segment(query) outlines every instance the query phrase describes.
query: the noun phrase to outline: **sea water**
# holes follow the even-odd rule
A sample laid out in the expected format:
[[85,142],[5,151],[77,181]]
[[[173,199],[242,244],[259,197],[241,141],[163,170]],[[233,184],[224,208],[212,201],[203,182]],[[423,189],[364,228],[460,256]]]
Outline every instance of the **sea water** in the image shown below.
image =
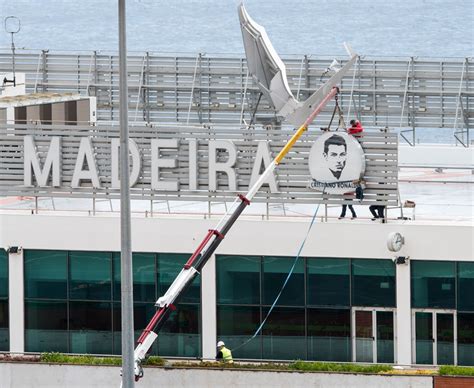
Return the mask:
[[[250,15],[259,23],[265,27],[276,50],[281,54],[303,54],[324,55],[345,54],[341,43],[348,40],[360,55],[386,56],[465,57],[473,55],[474,2],[470,0],[400,0],[394,1],[356,0],[246,0],[245,5]],[[238,0],[127,0],[127,37],[129,50],[182,53],[220,53],[243,54],[243,48],[237,13]],[[16,15],[21,21],[21,30],[15,37],[16,45],[20,47],[56,50],[118,50],[117,0],[0,0],[0,16]],[[0,48],[10,47],[10,35],[0,30]]]
[[[395,1],[359,0],[246,0],[245,5],[251,17],[265,28],[275,48],[280,55],[346,55],[342,43],[347,40],[361,56],[433,57],[440,58],[459,57],[473,57],[474,0],[399,0]],[[239,0],[127,0],[127,43],[129,51],[159,53],[221,54],[244,55],[237,11]],[[21,21],[21,31],[14,36],[17,48],[81,51],[86,50],[118,51],[117,0],[0,0],[0,16],[16,15]],[[416,141],[453,143],[453,129],[438,129],[421,131],[417,129]],[[6,49],[10,48],[10,35],[0,30],[0,48]]]

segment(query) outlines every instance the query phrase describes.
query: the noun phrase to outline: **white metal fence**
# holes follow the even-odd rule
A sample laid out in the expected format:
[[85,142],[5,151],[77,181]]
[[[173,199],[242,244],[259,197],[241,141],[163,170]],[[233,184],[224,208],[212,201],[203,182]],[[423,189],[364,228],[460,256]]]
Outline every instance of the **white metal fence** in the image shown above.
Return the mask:
[[[468,146],[470,141],[469,130],[474,124],[474,60],[470,58],[443,59],[359,57],[354,69],[342,80],[340,104],[351,117],[357,116],[367,126],[400,128],[406,141],[415,144],[415,132],[417,128],[452,128],[456,141]],[[274,111],[264,98],[257,107],[258,89],[248,77],[245,58],[235,56],[219,57],[200,54],[194,56],[169,56],[146,53],[128,56],[130,123],[150,123],[223,124],[249,122],[254,112],[257,123],[278,125]],[[104,121],[118,121],[118,56],[114,53],[96,52],[67,53],[44,51],[17,50],[16,71],[26,73],[27,91],[73,92],[97,96],[98,108],[98,119]],[[311,56],[297,57],[284,57],[290,88],[299,99],[305,99],[325,80],[327,68],[333,59]],[[7,50],[0,50],[0,72],[11,72],[11,53]],[[326,125],[331,113],[329,107],[317,118],[316,125]]]

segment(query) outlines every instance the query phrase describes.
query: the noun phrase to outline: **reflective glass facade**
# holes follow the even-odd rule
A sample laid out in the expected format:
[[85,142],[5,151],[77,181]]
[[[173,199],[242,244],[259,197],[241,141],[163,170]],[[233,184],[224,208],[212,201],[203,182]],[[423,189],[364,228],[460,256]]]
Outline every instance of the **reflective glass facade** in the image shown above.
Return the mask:
[[455,262],[416,261],[411,261],[411,275],[412,283],[411,287],[412,293],[412,308],[434,308],[455,309]]
[[0,351],[9,351],[9,310],[8,297],[9,293],[8,272],[8,255],[6,251],[0,248]]
[[357,306],[392,307],[396,307],[396,299],[395,264],[390,260],[382,260],[352,259],[352,305]]
[[[25,351],[37,352],[52,351],[97,354],[119,354],[121,346],[120,291],[120,254],[111,252],[57,251],[26,250],[24,254],[25,294]],[[133,260],[135,334],[137,338],[155,312],[154,303],[159,296],[165,293],[168,287],[190,255],[184,254],[175,254],[133,253]],[[161,333],[165,333],[153,348],[153,353],[168,356],[186,356],[195,357],[201,355],[200,300],[200,281],[198,277],[177,306]]]
[[[457,345],[457,353],[458,365],[474,365],[474,262],[412,261],[411,270],[412,308],[433,309],[429,312],[415,311],[416,363],[431,364],[433,360],[433,351],[437,357],[437,364],[454,364],[454,349]],[[436,332],[433,327],[433,318],[436,322]],[[434,336],[437,340],[436,347],[433,343]],[[457,344],[455,340],[455,330],[457,330]],[[457,321],[457,327],[455,327],[455,314]]]
[[458,323],[458,365],[474,366],[474,312],[469,313],[458,313],[457,317]]
[[457,316],[458,328],[458,365],[474,365],[474,262],[459,262],[457,265],[458,285],[457,294],[457,306],[458,312]]
[[[300,258],[281,296],[259,335],[247,344],[233,352],[235,358],[292,360],[299,359],[334,361],[351,361],[351,306],[366,306],[395,307],[395,270],[393,262],[389,260],[371,260],[328,258]],[[284,282],[294,262],[294,257],[275,257],[218,255],[216,261],[217,293],[217,336],[228,344],[230,348],[236,348],[252,336],[272,305]],[[382,350],[386,355],[393,346],[393,341]],[[390,333],[384,333],[388,339]]]

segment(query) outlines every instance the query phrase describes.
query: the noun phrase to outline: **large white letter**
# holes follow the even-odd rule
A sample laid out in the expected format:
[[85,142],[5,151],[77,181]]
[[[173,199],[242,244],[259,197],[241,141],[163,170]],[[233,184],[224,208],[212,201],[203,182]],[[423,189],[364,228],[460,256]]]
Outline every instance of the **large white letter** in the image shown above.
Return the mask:
[[[235,146],[232,142],[224,140],[209,141],[209,191],[216,191],[217,187],[217,171],[225,172],[228,176],[229,180],[229,191],[236,191],[236,175],[234,170],[232,167],[235,165],[237,157],[237,152]],[[227,161],[220,163],[216,162],[217,152],[218,149],[227,151],[229,154]]]
[[[119,160],[120,138],[112,138],[111,143],[111,188],[120,188],[119,169]],[[131,155],[131,164],[132,166],[130,174],[130,187],[133,187],[138,181],[141,169],[141,159],[139,149],[137,143],[133,139],[129,139],[129,151]]]
[[[272,163],[269,147],[268,149],[268,143],[265,141],[259,141],[251,176],[249,188],[256,182],[260,176],[260,171],[263,163],[263,171]],[[262,182],[269,184],[271,193],[275,193],[278,192],[278,188],[275,177],[273,172]]]
[[61,165],[60,160],[61,138],[57,136],[52,137],[45,162],[42,171],[40,166],[40,162],[37,154],[34,140],[32,136],[24,136],[24,186],[33,186],[32,179],[32,169],[39,187],[46,187],[48,182],[48,178],[52,169],[52,187],[58,187],[61,185],[60,173]]
[[[91,140],[89,137],[83,137],[81,140],[71,183],[71,188],[76,188],[80,187],[80,180],[91,180],[93,188],[100,188],[100,182],[99,178],[96,164],[93,152]],[[84,161],[86,161],[89,170],[83,170],[84,165]]]
[[173,168],[177,166],[177,162],[176,158],[168,159],[160,158],[160,148],[178,148],[178,140],[174,139],[152,139],[151,144],[151,169],[152,167],[151,176],[151,185],[153,190],[178,191],[179,186],[177,181],[160,181],[160,167]]

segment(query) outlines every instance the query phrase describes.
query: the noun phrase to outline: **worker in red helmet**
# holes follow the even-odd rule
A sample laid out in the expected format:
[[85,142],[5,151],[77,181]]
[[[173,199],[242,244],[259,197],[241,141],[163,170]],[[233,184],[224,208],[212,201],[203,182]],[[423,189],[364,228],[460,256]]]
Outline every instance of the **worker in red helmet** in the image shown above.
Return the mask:
[[349,134],[354,135],[362,133],[364,129],[359,121],[354,119],[350,121],[351,127],[348,128],[347,131]]

